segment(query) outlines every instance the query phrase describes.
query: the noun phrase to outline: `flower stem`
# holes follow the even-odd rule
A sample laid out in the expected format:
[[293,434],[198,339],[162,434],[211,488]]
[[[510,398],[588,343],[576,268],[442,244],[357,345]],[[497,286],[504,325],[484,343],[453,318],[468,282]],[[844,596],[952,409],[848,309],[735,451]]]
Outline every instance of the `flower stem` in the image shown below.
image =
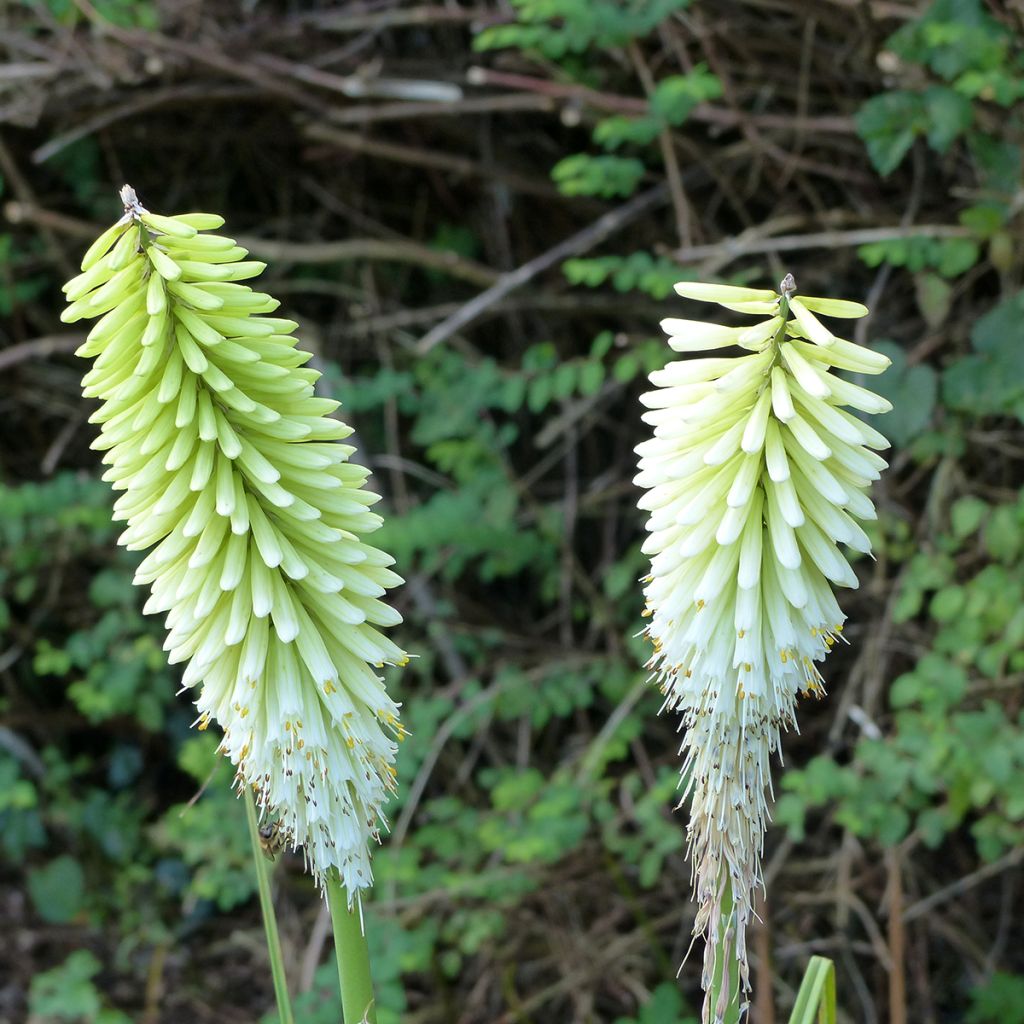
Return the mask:
[[270,888],[270,875],[260,840],[259,826],[252,793],[248,792],[244,798],[263,919],[280,1024],[294,1024],[294,1018],[286,980],[282,950]]
[[332,920],[344,1024],[376,1024],[376,1012],[368,950],[359,909],[349,910],[347,892],[336,873],[332,872],[326,883],[327,896]]
[[707,1005],[711,1008],[711,1024],[738,1024],[740,1018],[739,979],[736,975],[738,965],[735,950],[735,931],[732,924],[733,912],[733,898],[731,881],[727,874],[722,895],[718,945],[715,951],[715,963],[711,987],[707,996]]

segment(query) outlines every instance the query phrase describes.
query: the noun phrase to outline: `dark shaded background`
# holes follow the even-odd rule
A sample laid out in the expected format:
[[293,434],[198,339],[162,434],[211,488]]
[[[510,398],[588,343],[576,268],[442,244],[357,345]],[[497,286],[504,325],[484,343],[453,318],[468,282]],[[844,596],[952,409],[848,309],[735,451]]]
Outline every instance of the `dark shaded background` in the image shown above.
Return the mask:
[[[678,736],[645,687],[639,630],[642,521],[631,482],[645,373],[668,358],[656,325],[663,316],[701,316],[669,290],[680,276],[774,285],[790,270],[804,292],[866,301],[874,314],[854,326],[856,340],[890,346],[892,468],[877,488],[876,561],[859,561],[860,590],[842,595],[851,643],[828,662],[829,699],[802,708],[801,735],[788,737],[777,824],[766,841],[769,900],[754,941],[757,1024],[785,1019],[808,956],[819,951],[837,961],[842,1021],[1024,1021],[1019,882],[1022,767],[1024,293],[1020,292],[1022,20],[1019,3],[749,0],[474,4],[22,0],[0,8],[0,909],[0,1021],[253,1022],[273,1006],[243,822],[209,738],[189,732],[190,706],[161,660],[161,624],[142,619],[128,555],[118,550],[78,383],[77,330],[59,325],[60,289],[90,241],[119,214],[115,190],[127,180],[154,212],[212,211],[269,267],[263,279],[326,367],[325,389],[341,398],[390,516],[379,542],[399,557],[403,645],[421,657],[393,681],[412,730],[369,916],[383,1023],[678,1022],[697,1012],[697,957],[674,983],[692,921],[681,812],[674,814]],[[326,916],[295,858],[277,869],[279,916],[304,1024],[337,1020]]]

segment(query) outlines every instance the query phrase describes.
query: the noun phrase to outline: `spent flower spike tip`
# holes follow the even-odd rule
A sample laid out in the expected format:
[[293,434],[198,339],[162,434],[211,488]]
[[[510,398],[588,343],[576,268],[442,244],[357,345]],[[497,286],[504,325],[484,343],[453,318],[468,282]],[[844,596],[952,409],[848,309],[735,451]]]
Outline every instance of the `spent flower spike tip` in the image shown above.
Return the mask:
[[780,746],[780,731],[795,725],[797,695],[824,695],[818,664],[842,635],[844,619],[831,585],[854,588],[859,582],[839,545],[869,554],[870,542],[857,521],[877,518],[867,491],[887,464],[877,453],[889,444],[879,432],[843,407],[875,415],[891,408],[887,400],[831,371],[878,374],[891,363],[884,355],[837,337],[817,317],[854,318],[869,312],[862,304],[842,300],[797,296],[795,279],[788,274],[777,291],[688,282],[675,286],[680,295],[760,317],[753,326],[736,327],[672,318],[661,321],[672,349],[687,354],[739,347],[747,354],[683,358],[650,375],[655,389],[641,398],[654,436],[638,446],[640,508],[650,513],[644,550],[652,561],[645,581],[647,629],[655,651],[648,665],[665,698],[664,708],[682,713],[685,796],[691,798],[688,834],[698,912],[693,932],[706,940],[702,984],[706,992],[704,1022],[722,1020],[728,1000],[709,1005],[716,964],[726,980],[735,962],[744,994],[750,991],[746,938],[756,888],[762,883],[761,858],[771,795],[770,755]]
[[114,519],[128,522],[118,542],[131,550],[153,549],[139,566],[134,582],[152,585],[145,611],[166,613],[169,662],[184,663],[183,686],[197,688],[198,728],[217,722],[224,732],[220,748],[235,766],[238,789],[252,788],[265,819],[276,821],[293,846],[300,846],[318,883],[336,869],[351,902],[372,880],[368,842],[378,837],[383,805],[394,787],[396,742],[404,736],[397,709],[376,669],[406,663],[406,655],[377,629],[400,623],[401,615],[380,600],[398,582],[391,557],[360,539],[382,523],[370,509],[379,497],[362,488],[369,471],[350,462],[349,427],[331,416],[339,404],[313,394],[318,372],[304,366],[311,356],[297,347],[294,321],[271,316],[279,302],[241,283],[266,269],[231,239],[208,232],[223,225],[222,217],[201,212],[165,217],[146,211],[129,185],[120,192],[125,214],[86,251],[81,274],[64,286],[69,302],[63,321],[98,318],[77,354],[95,359],[83,382],[83,394],[103,401],[89,421],[103,425],[93,447],[104,452],[105,478],[122,494],[114,505]]

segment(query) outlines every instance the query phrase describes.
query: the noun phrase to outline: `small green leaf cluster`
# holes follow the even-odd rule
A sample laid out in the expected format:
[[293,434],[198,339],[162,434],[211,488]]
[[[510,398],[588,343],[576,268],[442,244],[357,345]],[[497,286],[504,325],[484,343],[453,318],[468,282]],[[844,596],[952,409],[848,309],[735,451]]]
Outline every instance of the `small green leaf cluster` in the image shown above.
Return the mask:
[[202,732],[186,739],[178,752],[178,767],[192,778],[203,794],[200,798],[171,806],[151,831],[150,838],[164,855],[176,857],[189,871],[176,891],[187,913],[206,902],[224,912],[246,901],[254,891],[251,863],[252,853],[248,838],[244,808],[231,789],[232,773],[217,752],[217,737]]
[[62,1021],[71,1024],[130,1024],[130,1018],[122,1012],[107,1006],[100,989],[94,980],[101,970],[101,964],[91,952],[83,949],[72,952],[61,965],[37,975],[32,979],[29,995],[29,1008],[32,1019],[40,1024],[57,1024]]
[[552,169],[551,176],[562,193],[567,196],[584,195],[595,195],[603,198],[624,197],[632,195],[647,170],[639,159],[611,155],[591,156],[582,152],[561,159]]
[[900,65],[908,78],[914,77],[909,70],[913,65],[932,74],[940,81],[918,88],[892,90],[870,99],[859,111],[857,126],[878,171],[886,176],[901,164],[917,137],[924,137],[932,150],[944,154],[959,138],[964,138],[982,170],[997,170],[992,164],[1000,158],[984,151],[994,138],[978,125],[976,104],[982,102],[1008,108],[1024,94],[1024,64],[1019,46],[1008,30],[987,12],[980,0],[935,0],[923,15],[902,27],[888,41],[886,58]]
[[[638,41],[672,13],[689,5],[689,0],[631,0],[627,3],[581,0],[514,0],[515,22],[484,29],[473,41],[477,51],[516,47],[528,60],[561,62],[561,75],[590,89],[608,85],[596,77],[593,51],[613,51]],[[650,147],[663,131],[686,123],[696,105],[722,96],[721,80],[700,63],[684,74],[667,76],[656,83],[644,101],[647,109],[637,113],[613,113],[594,120],[591,139],[605,154],[574,153],[558,161],[550,172],[561,193],[569,196],[628,197],[637,190],[649,167],[656,166],[661,157]],[[632,156],[615,155],[621,149],[632,149]]]
[[593,46],[604,48],[623,46],[634,38],[645,35],[670,14],[689,5],[690,0],[567,0],[513,0],[516,16],[516,22],[484,29],[474,40],[474,49],[483,50],[514,47],[537,54],[551,60],[559,60],[570,54],[580,55]]
[[[962,425],[980,417],[1013,416],[1024,421],[1024,289],[1009,295],[978,319],[969,329],[970,351],[950,360],[940,371],[926,363],[908,364],[906,349],[885,339],[874,346],[892,359],[892,367],[877,383],[876,391],[893,403],[893,410],[885,417],[884,426],[896,446],[909,449],[916,458],[926,460],[937,454],[962,454]],[[932,427],[939,409],[946,411],[942,424]]]
[[563,264],[563,272],[570,283],[596,289],[607,282],[618,292],[639,291],[660,300],[672,294],[674,286],[680,280],[689,279],[689,275],[673,261],[644,251],[638,251],[625,256],[613,255],[570,259]]
[[964,273],[978,261],[980,249],[978,242],[971,238],[935,238],[923,236],[901,238],[869,243],[858,247],[858,254],[867,266],[876,267],[884,263],[907,268],[911,273],[933,268],[942,278],[954,278]]
[[635,1017],[621,1017],[616,1019],[615,1024],[697,1024],[696,1018],[685,1014],[683,1002],[678,985],[666,982],[659,985],[654,989],[649,998],[640,1008]]
[[848,764],[824,755],[785,775],[776,817],[796,836],[802,835],[808,809],[834,804],[836,823],[888,847],[900,842],[913,830],[927,847],[938,847],[949,833],[967,823],[981,857],[990,861],[1024,840],[1024,799],[1018,783],[1024,768],[1024,714],[1002,698],[1008,682],[1024,674],[1024,494],[1018,500],[994,505],[972,495],[958,499],[949,510],[949,528],[936,540],[936,550],[919,552],[908,561],[892,615],[897,624],[923,617],[930,627],[931,643],[912,668],[895,679],[889,691],[890,724],[883,733],[869,730],[856,746]]
[[[0,708],[11,724],[39,719],[46,723],[46,742],[38,747],[17,744],[0,751],[0,860],[27,864],[27,891],[36,913],[46,922],[87,924],[117,919],[125,933],[156,937],[164,934],[163,918],[180,919],[181,907],[201,919],[211,906],[226,908],[247,899],[252,888],[244,815],[230,791],[230,773],[189,808],[184,801],[209,777],[215,740],[204,736],[207,758],[200,766],[191,742],[180,749],[182,799],[163,813],[144,792],[145,757],[167,756],[188,734],[189,706],[174,701],[175,683],[160,646],[159,623],[144,618],[130,582],[138,556],[114,548],[115,525],[109,518],[109,489],[98,479],[66,471],[42,482],[0,487],[0,637],[20,685],[5,693]],[[94,752],[83,752],[76,738],[84,727],[105,739]],[[36,637],[19,653],[18,638]],[[223,823],[234,820],[238,827],[228,835]]]
[[[95,0],[92,8],[100,21],[125,29],[156,29],[160,22],[157,6],[150,0]],[[74,26],[86,18],[81,7],[72,0],[43,0],[42,5],[55,20],[64,25]]]
[[722,94],[721,80],[702,64],[686,74],[670,76],[659,82],[649,100],[649,112],[638,116],[614,115],[598,121],[593,132],[594,142],[612,152],[626,145],[641,147],[651,144],[667,127],[678,127],[684,123],[699,103],[719,98]]
[[996,972],[985,985],[975,987],[971,994],[971,1004],[964,1019],[966,1024],[1024,1024],[1024,976],[1000,972]]
[[[603,156],[577,153],[560,160],[551,171],[552,177],[562,194],[599,196],[603,198],[628,197],[636,191],[648,170],[648,165],[658,160],[649,147],[665,129],[682,125],[698,104],[720,97],[722,93],[721,81],[702,64],[685,74],[666,77],[657,84],[648,100],[648,111],[638,115],[616,114],[597,119],[592,131],[593,142],[607,152]],[[629,157],[613,155],[622,148],[632,148],[637,155]]]
[[1011,414],[1024,422],[1024,288],[1004,299],[974,323],[970,335],[972,353],[953,362],[943,373],[943,399],[951,409],[983,416]]

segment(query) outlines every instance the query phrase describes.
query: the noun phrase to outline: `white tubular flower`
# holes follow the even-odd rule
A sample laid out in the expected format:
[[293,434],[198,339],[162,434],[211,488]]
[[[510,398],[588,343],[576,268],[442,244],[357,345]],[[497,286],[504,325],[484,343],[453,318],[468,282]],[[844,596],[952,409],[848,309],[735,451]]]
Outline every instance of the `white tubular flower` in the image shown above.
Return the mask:
[[[649,665],[665,697],[664,707],[682,712],[685,794],[691,798],[688,834],[698,909],[694,932],[707,940],[702,985],[709,991],[718,947],[734,949],[744,993],[750,990],[745,937],[756,886],[761,882],[761,856],[771,794],[770,755],[780,744],[780,730],[794,725],[797,694],[824,694],[818,666],[842,632],[843,616],[830,586],[857,587],[858,581],[839,545],[869,553],[869,540],[856,521],[876,518],[867,490],[887,464],[874,450],[888,448],[886,438],[843,407],[877,414],[891,408],[885,399],[832,373],[833,368],[876,375],[890,364],[886,357],[834,336],[816,316],[859,317],[868,311],[858,303],[820,298],[797,298],[793,276],[786,276],[779,292],[686,282],[675,286],[679,294],[763,317],[753,326],[737,328],[671,318],[661,322],[675,351],[688,354],[737,347],[749,354],[685,358],[651,374],[655,390],[642,397],[655,436],[638,446],[640,508],[650,513],[644,550],[652,559],[645,585],[647,630],[655,651]],[[720,1020],[725,1008],[705,1005],[705,1020]]]
[[379,498],[361,488],[369,472],[348,461],[354,449],[338,442],[352,431],[330,415],[339,403],[313,396],[318,372],[302,367],[311,356],[296,347],[295,322],[270,316],[279,302],[238,282],[256,276],[265,268],[231,239],[205,232],[224,224],[219,216],[198,213],[167,217],[150,214],[125,185],[125,216],[88,249],[79,276],[64,286],[70,303],[62,320],[100,317],[77,354],[95,359],[83,382],[84,394],[104,402],[90,420],[103,425],[93,448],[105,451],[106,479],[122,494],[114,505],[114,519],[128,522],[118,542],[132,550],[154,548],[139,566],[135,583],[152,585],[145,611],[166,613],[169,662],[187,662],[182,683],[198,688],[199,729],[216,720],[223,729],[222,749],[236,767],[238,788],[252,786],[265,817],[276,819],[293,846],[299,846],[319,883],[336,868],[351,900],[372,881],[367,840],[377,838],[382,806],[394,786],[396,741],[403,736],[397,709],[375,668],[406,663],[406,655],[375,627],[396,625],[401,616],[379,599],[401,579],[388,568],[393,559],[359,539],[382,523],[369,509]]

